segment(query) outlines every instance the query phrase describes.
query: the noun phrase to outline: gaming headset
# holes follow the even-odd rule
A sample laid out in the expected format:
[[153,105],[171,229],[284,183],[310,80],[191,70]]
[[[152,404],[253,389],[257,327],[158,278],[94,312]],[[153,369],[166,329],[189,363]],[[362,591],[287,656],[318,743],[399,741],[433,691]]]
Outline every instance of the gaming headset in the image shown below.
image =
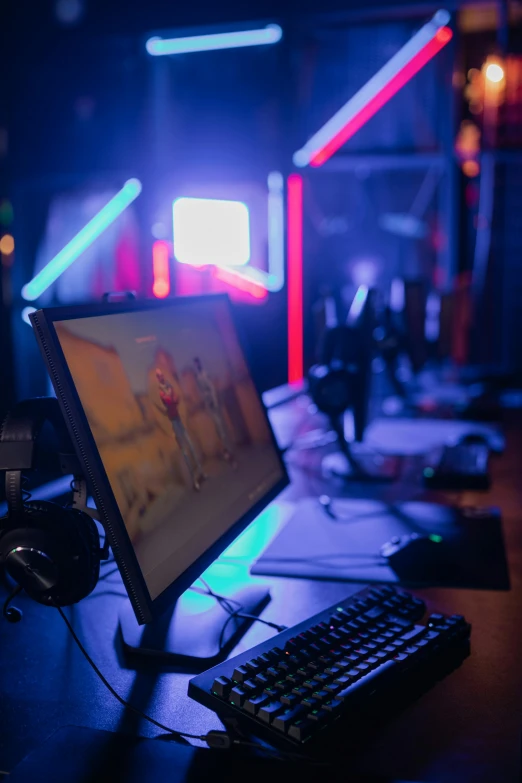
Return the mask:
[[[13,407],[0,426],[0,470],[6,470],[5,485],[8,515],[0,520],[0,565],[18,585],[4,605],[4,616],[11,622],[18,622],[23,614],[17,608],[8,606],[12,597],[22,590],[39,603],[52,606],[65,606],[79,602],[92,591],[99,578],[100,560],[108,555],[100,547],[100,537],[94,519],[95,512],[87,507],[87,490],[78,459],[74,453],[60,408],[55,398],[35,398],[22,401]],[[65,507],[53,502],[38,500],[28,500],[23,488],[24,478],[21,471],[34,469],[37,442],[45,421],[51,424],[57,436],[60,468],[63,475],[73,474],[71,485],[73,496],[72,505]]]

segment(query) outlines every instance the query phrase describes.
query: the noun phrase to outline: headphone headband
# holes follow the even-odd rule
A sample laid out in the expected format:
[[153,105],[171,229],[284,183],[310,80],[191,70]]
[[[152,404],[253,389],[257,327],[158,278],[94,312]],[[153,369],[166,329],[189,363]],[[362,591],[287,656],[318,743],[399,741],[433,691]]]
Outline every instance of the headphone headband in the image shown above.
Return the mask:
[[0,470],[6,470],[5,485],[9,514],[18,514],[23,510],[22,471],[34,469],[36,449],[35,448],[43,425],[48,422],[52,425],[58,439],[58,452],[61,471],[63,475],[73,474],[79,478],[82,474],[79,462],[74,451],[57,399],[49,396],[24,400],[18,403],[9,411],[0,427]]

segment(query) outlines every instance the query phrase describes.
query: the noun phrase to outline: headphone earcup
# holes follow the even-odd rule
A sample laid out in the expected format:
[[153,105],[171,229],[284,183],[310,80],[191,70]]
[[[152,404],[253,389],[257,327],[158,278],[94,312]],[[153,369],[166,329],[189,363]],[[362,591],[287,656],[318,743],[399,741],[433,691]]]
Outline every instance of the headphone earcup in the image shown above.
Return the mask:
[[320,411],[330,416],[337,417],[341,415],[350,408],[352,401],[352,376],[343,366],[338,367],[325,365],[315,365],[310,368],[308,376],[309,386],[309,391],[314,402]]
[[22,586],[29,596],[39,603],[66,606],[80,601],[92,591],[99,577],[100,557],[100,545],[98,532],[94,521],[84,512],[74,509],[67,509],[48,501],[30,501],[24,505],[23,514],[7,523],[0,538],[0,559],[9,574]]

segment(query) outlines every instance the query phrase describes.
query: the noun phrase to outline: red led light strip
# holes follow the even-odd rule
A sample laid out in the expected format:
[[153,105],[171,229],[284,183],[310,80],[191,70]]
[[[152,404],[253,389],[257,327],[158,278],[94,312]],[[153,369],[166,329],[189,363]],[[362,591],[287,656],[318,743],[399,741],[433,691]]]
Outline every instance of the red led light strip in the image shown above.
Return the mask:
[[153,267],[153,285],[152,289],[153,295],[157,298],[164,298],[168,296],[171,290],[170,283],[169,254],[169,247],[167,242],[159,240],[154,242],[152,247]]
[[441,27],[433,38],[392,78],[383,87],[356,115],[352,117],[342,129],[323,147],[316,152],[310,160],[310,165],[317,167],[323,164],[350,138],[417,73],[450,41],[453,35],[452,30],[447,27]]
[[288,178],[287,184],[288,250],[288,272],[287,276],[288,296],[288,382],[291,383],[303,379],[303,181],[301,176],[297,174],[291,174]]

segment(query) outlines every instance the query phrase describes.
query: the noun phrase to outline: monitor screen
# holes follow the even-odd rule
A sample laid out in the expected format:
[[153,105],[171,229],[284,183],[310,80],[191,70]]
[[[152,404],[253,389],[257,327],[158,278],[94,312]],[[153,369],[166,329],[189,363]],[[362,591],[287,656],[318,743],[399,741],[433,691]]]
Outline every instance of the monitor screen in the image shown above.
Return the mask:
[[253,383],[233,323],[227,298],[179,299],[171,305],[54,320],[55,331],[108,480],[152,600],[157,597],[286,477],[261,401]]

